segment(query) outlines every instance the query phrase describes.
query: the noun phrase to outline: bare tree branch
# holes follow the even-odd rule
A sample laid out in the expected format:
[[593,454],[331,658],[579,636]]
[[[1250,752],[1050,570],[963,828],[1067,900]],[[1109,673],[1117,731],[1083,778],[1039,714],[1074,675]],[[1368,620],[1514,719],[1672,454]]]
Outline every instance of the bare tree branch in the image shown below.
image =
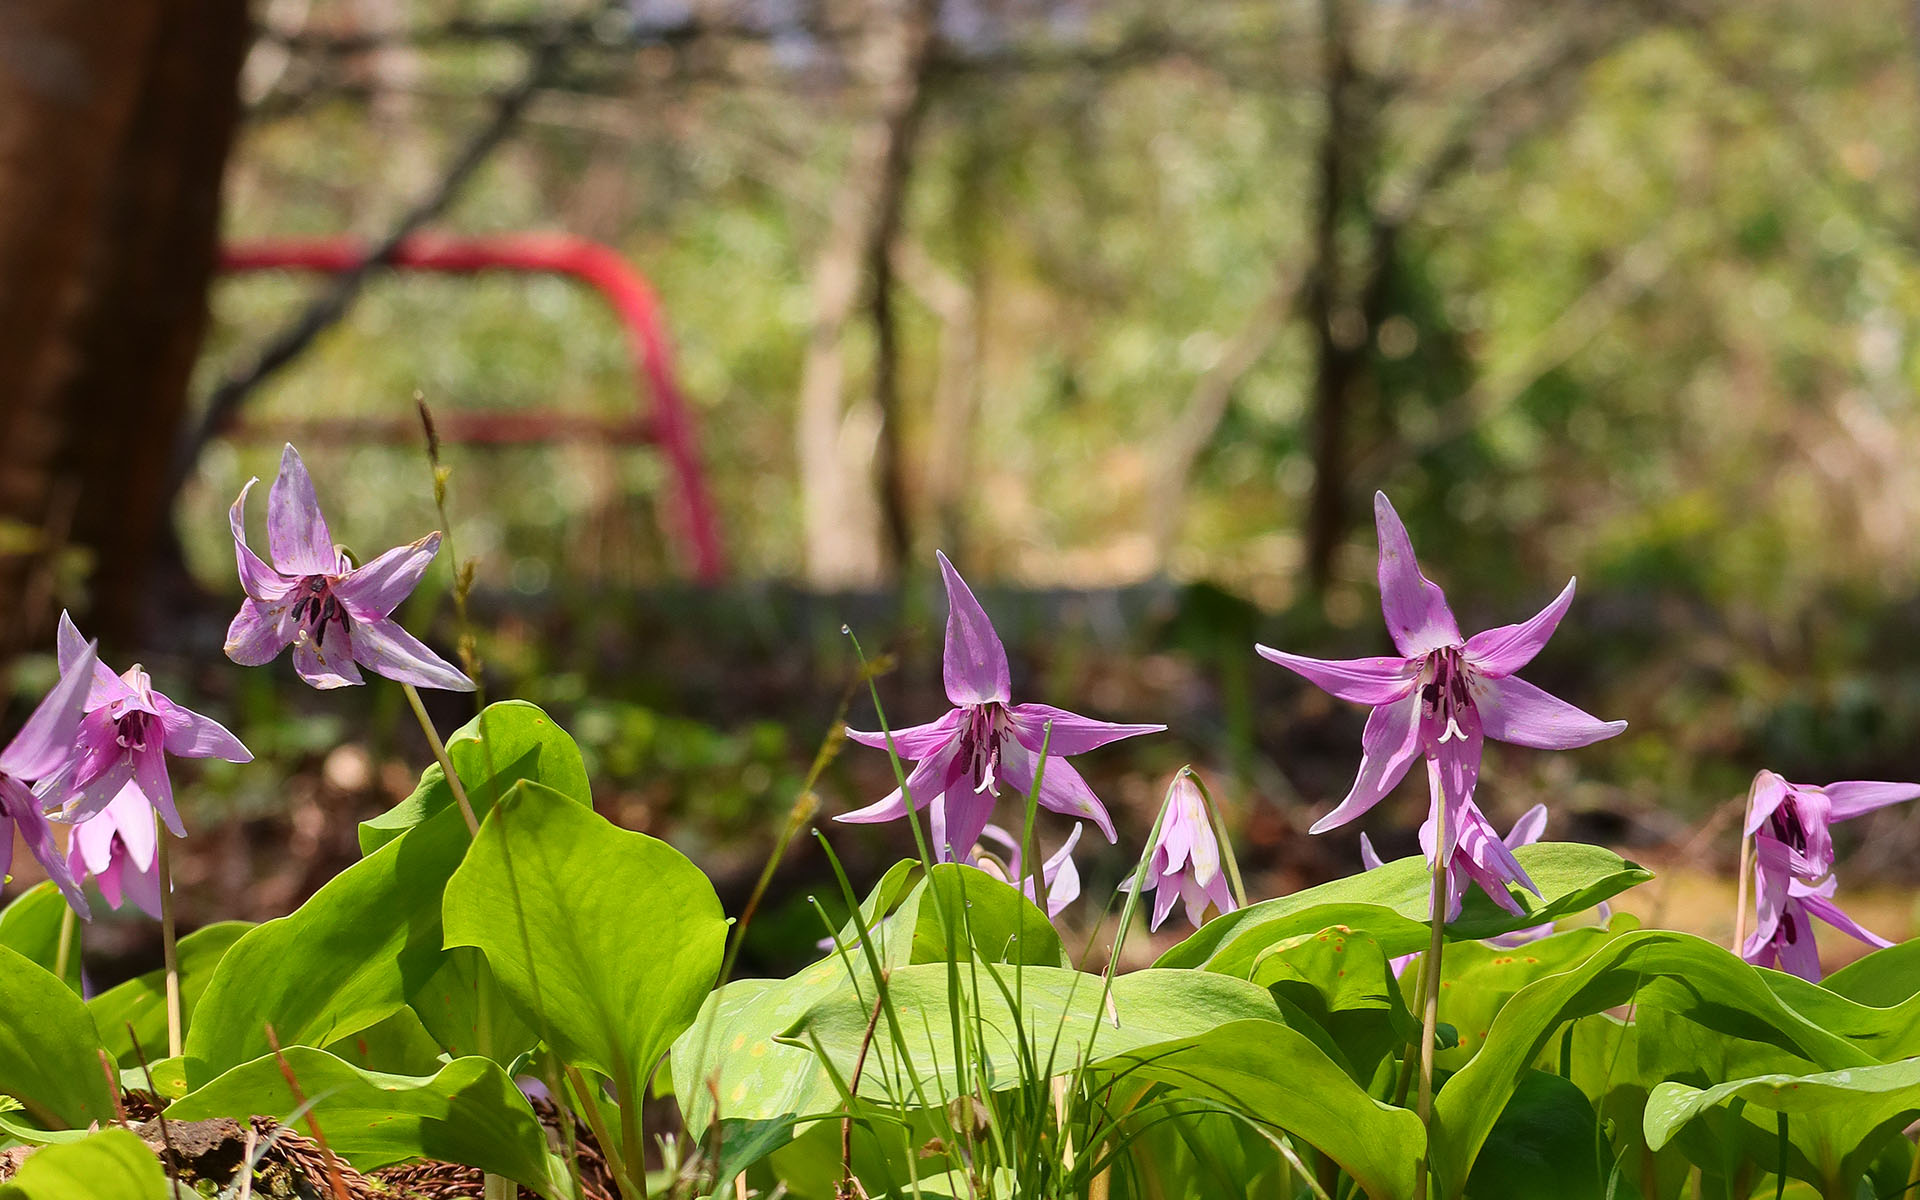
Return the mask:
[[434,187],[405,213],[354,269],[333,278],[300,315],[266,343],[246,368],[225,378],[212,392],[200,420],[188,433],[177,452],[169,497],[176,494],[206,444],[229,428],[243,405],[259,386],[297,358],[319,335],[346,315],[374,271],[390,262],[402,242],[444,212],[495,148],[509,136],[527,102],[564,57],[566,42],[549,39],[537,48],[521,81],[497,99],[492,116],[458,153]]

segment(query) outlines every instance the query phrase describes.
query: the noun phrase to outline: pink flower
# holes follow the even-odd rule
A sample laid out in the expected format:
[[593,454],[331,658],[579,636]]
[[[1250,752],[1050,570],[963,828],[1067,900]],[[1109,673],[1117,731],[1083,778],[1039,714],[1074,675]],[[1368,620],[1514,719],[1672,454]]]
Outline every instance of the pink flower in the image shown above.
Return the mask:
[[60,679],[5,748],[0,751],[0,877],[10,872],[16,826],[31,853],[80,914],[89,915],[84,896],[62,859],[40,801],[28,785],[55,772],[70,756],[96,666],[96,646],[84,645],[71,665],[63,664]]
[[1816,884],[1791,875],[1787,849],[1778,841],[1763,839],[1757,844],[1760,878],[1780,881],[1778,889],[1762,885],[1757,896],[1757,924],[1741,951],[1742,959],[1757,966],[1773,966],[1813,982],[1822,979],[1822,969],[1812,923],[1815,918],[1869,945],[1884,948],[1894,943],[1860,926],[1832,900],[1838,882],[1830,877]]
[[119,910],[129,900],[155,920],[161,917],[157,830],[152,812],[137,789],[129,783],[100,812],[73,828],[66,863],[75,881],[92,876],[109,906]]
[[63,613],[58,632],[58,654],[63,673],[76,673],[86,664],[91,685],[84,697],[85,714],[72,738],[66,762],[40,782],[37,791],[44,806],[61,808],[63,819],[79,823],[102,811],[126,790],[157,812],[178,837],[185,832],[174,805],[165,757],[218,757],[237,764],[251,761],[251,754],[234,735],[217,722],[176,703],[154,689],[146,672],[137,664],[118,677],[94,658],[68,615]]
[[[949,603],[944,662],[945,688],[953,709],[934,722],[892,731],[893,746],[902,760],[917,763],[906,779],[905,792],[915,811],[930,806],[935,861],[955,861],[978,841],[989,820],[1002,782],[1023,793],[1032,788],[1042,744],[1049,749],[1036,803],[1052,811],[1093,822],[1111,843],[1117,838],[1110,816],[1081,776],[1063,759],[1122,738],[1163,731],[1165,726],[1100,722],[1043,704],[1010,704],[1010,672],[1005,651],[988,617],[944,554],[938,555]],[[902,818],[910,810],[898,787],[879,803],[835,817],[842,822],[875,823]],[[886,734],[848,729],[849,738],[869,747],[886,748]]]
[[1775,841],[1786,847],[1791,873],[1815,880],[1831,872],[1835,860],[1830,825],[1894,804],[1920,798],[1920,784],[1851,780],[1822,786],[1792,783],[1770,770],[1761,770],[1752,783],[1745,827],[1747,835]]
[[1831,876],[1834,860],[1831,825],[1887,806],[1920,797],[1920,785],[1872,781],[1849,781],[1820,786],[1791,783],[1769,769],[1757,773],[1750,793],[1745,832],[1755,838],[1755,881],[1756,927],[1741,950],[1742,957],[1754,965],[1777,965],[1783,970],[1816,982],[1822,974],[1811,922],[1818,919],[1870,945],[1885,946],[1891,943],[1859,926],[1832,901],[1838,883]]
[[1147,866],[1146,887],[1155,892],[1155,903],[1149,929],[1157,931],[1178,898],[1184,902],[1186,916],[1196,929],[1200,927],[1209,903],[1222,915],[1237,908],[1222,867],[1221,849],[1209,814],[1207,802],[1189,769],[1181,769],[1170,784],[1158,835]]
[[[1311,827],[1314,834],[1346,824],[1373,808],[1398,784],[1418,757],[1426,759],[1435,812],[1445,805],[1445,845],[1432,850],[1483,884],[1512,882],[1539,891],[1472,802],[1485,737],[1540,749],[1574,749],[1620,733],[1625,721],[1604,722],[1514,676],[1542,649],[1572,600],[1574,582],[1531,620],[1463,637],[1440,588],[1422,575],[1404,526],[1383,493],[1375,493],[1382,609],[1398,655],[1342,661],[1318,660],[1259,646],[1259,654],[1300,674],[1335,697],[1373,707],[1363,734],[1363,755],[1355,783],[1342,803]],[[1495,899],[1518,911],[1504,886],[1488,888]],[[1456,860],[1456,850],[1465,846],[1466,858]]]
[[[1063,844],[1042,863],[1040,882],[1046,893],[1045,909],[1049,918],[1055,917],[1080,894],[1082,883],[1071,855],[1084,829],[1084,825],[1076,824]],[[983,828],[983,838],[998,845],[1005,854],[1004,865],[977,845],[972,855],[975,866],[1003,882],[1017,885],[1024,895],[1037,903],[1033,879],[1024,873],[1021,848],[1018,839],[1002,828],[990,823]]]
[[385,553],[358,568],[333,543],[310,477],[293,445],[288,444],[268,499],[268,537],[273,566],[262,561],[246,544],[243,506],[256,479],[250,480],[229,510],[240,578],[247,597],[229,628],[224,651],[238,664],[265,665],[291,644],[296,672],[313,687],[324,689],[363,683],[356,663],[396,681],[453,691],[471,691],[475,686],[464,674],[390,620],[392,611],[411,593],[440,546],[439,532]]

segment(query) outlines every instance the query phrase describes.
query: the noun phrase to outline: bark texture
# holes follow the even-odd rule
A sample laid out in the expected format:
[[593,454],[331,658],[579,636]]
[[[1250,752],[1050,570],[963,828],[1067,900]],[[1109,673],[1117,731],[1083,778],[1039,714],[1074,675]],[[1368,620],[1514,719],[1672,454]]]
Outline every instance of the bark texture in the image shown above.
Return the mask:
[[166,515],[161,501],[185,409],[186,388],[206,323],[206,293],[217,249],[220,181],[238,117],[237,78],[248,39],[247,0],[116,0],[110,17],[89,0],[12,0],[0,5],[0,399],[0,523],[11,535],[0,539],[0,660],[43,639],[58,608],[52,566],[65,546],[83,547],[90,555],[88,628],[124,646],[156,608],[148,589]]

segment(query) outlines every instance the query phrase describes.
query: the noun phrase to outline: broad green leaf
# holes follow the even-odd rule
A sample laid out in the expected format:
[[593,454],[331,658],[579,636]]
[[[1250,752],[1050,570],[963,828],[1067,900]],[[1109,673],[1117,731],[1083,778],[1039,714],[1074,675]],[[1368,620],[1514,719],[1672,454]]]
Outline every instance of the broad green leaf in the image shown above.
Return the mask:
[[[982,961],[1060,967],[1069,965],[1062,942],[1046,914],[1011,885],[966,864],[936,864],[929,877],[913,887],[896,909],[873,931],[882,964],[892,966],[978,958]],[[956,955],[950,948],[953,937],[972,950]]]
[[695,1022],[672,1044],[671,1069],[689,1133],[702,1138],[714,1119],[716,1103],[730,1156],[745,1137],[767,1154],[781,1145],[798,1117],[834,1110],[839,1094],[811,1051],[776,1040],[814,1007],[837,992],[872,997],[871,980],[864,958],[857,950],[824,959],[783,980],[734,980],[707,997]]
[[480,951],[461,946],[446,952],[434,974],[409,997],[409,1004],[430,1037],[450,1058],[478,1052],[504,1065],[535,1046],[539,1038],[493,985],[491,973]]
[[[1787,1005],[1772,991],[1762,973],[1721,947],[1689,935],[1664,931],[1637,931],[1612,939],[1572,970],[1535,981],[1520,990],[1502,1007],[1477,1055],[1439,1092],[1434,1111],[1434,1163],[1443,1197],[1458,1196],[1494,1122],[1548,1040],[1564,1022],[1630,1002],[1641,1008],[1662,1008],[1728,1036],[1775,1046],[1822,1067],[1865,1066],[1873,1060],[1867,1052]],[[1854,1022],[1868,1012],[1834,996],[1831,1007],[1852,1009]]]
[[[133,1067],[140,1059],[128,1030],[130,1024],[149,1063],[167,1056],[164,969],[156,969],[115,986],[86,1002],[105,1045],[120,1067]],[[181,1001],[183,1026],[190,1031],[197,1006],[225,952],[254,925],[243,921],[227,921],[202,927],[180,939],[176,948],[181,975]]]
[[[1513,995],[1536,980],[1570,970],[1607,942],[1638,927],[1636,918],[1620,913],[1604,928],[1591,926],[1565,930],[1515,948],[1502,948],[1482,943],[1458,943],[1447,945],[1443,954],[1440,1018],[1458,1029],[1458,1044],[1436,1056],[1436,1066],[1454,1072],[1465,1066],[1486,1039],[1496,1015]],[[1406,988],[1416,987],[1417,968],[1408,968]]]
[[29,1156],[9,1183],[0,1186],[0,1200],[166,1200],[169,1186],[156,1155],[132,1132],[115,1128],[102,1131],[77,1142],[46,1147]]
[[[525,779],[544,784],[591,808],[591,799],[584,761],[573,738],[535,705],[517,699],[492,704],[446,739],[446,748],[477,815],[485,811],[516,782]],[[367,855],[439,812],[454,807],[454,800],[438,762],[427,766],[414,793],[386,812],[359,825],[361,853]]]
[[325,1051],[360,1069],[402,1075],[432,1075],[443,1065],[440,1046],[424,1027],[419,1018],[410,1008],[402,1008],[376,1024],[322,1047]]
[[554,789],[524,781],[510,790],[488,816],[470,852],[446,888],[444,907],[447,946],[473,946],[484,952],[499,987],[562,1060],[613,1079],[623,1103],[631,1101],[675,1037],[691,1024],[718,973],[727,924],[714,889],[699,869],[665,841],[621,829]]
[[1491,1130],[1484,1149],[1475,1162],[1467,1186],[1467,1195],[1488,1200],[1600,1200],[1604,1190],[1604,1176],[1595,1141],[1596,1119],[1593,1105],[1576,1085],[1556,1075],[1534,1069],[1523,1076]]
[[1337,1051],[1333,1056],[1362,1085],[1371,1078],[1383,1057],[1418,1039],[1422,1028],[1407,1006],[1389,960],[1376,941],[1363,931],[1336,926],[1282,941],[1267,948],[1253,966],[1250,979],[1294,1007],[1317,1028],[1323,1030]]
[[1419,1119],[1412,1111],[1375,1101],[1298,1029],[1270,1022],[1242,1020],[1223,1024],[1199,1035],[1141,1047],[1100,1061],[1101,1069],[1168,1083],[1181,1095],[1221,1102],[1324,1153],[1357,1181],[1363,1194],[1376,1200],[1400,1200],[1413,1194],[1424,1138]]
[[[1425,860],[1417,856],[1216,917],[1159,958],[1156,967],[1193,967],[1246,977],[1261,953],[1275,943],[1339,924],[1368,932],[1391,957],[1425,950],[1429,939],[1428,919],[1431,879]],[[1460,917],[1446,926],[1448,938],[1475,940],[1515,931],[1584,911],[1652,877],[1648,871],[1602,848],[1578,843],[1540,843],[1516,849],[1515,855],[1541,889],[1539,897],[1518,887],[1511,890],[1524,915],[1510,914],[1477,889],[1469,889]]]
[[[1101,977],[1068,969],[982,964],[978,995],[969,994],[962,1022],[970,1066],[964,1086],[956,1073],[946,964],[922,964],[895,969],[888,978],[889,1011],[900,1015],[897,1029],[884,1014],[861,1078],[860,1095],[900,1103],[955,1095],[982,1079],[990,1090],[1017,1087],[1026,1079],[1065,1073],[1081,1062],[1097,1071],[1163,1080],[1200,1099],[1221,1101],[1289,1131],[1330,1155],[1380,1198],[1410,1195],[1421,1134],[1414,1114],[1375,1102],[1305,1035],[1283,1023],[1283,1013],[1264,988],[1228,977],[1193,971],[1145,970],[1114,979],[1110,1009],[1101,1005]],[[784,1036],[789,1045],[819,1045],[842,1078],[850,1078],[874,1008],[871,988],[858,995],[849,987],[814,1005]],[[756,1106],[734,1115],[769,1115]]]
[[269,1050],[263,1027],[271,1022],[282,1045],[323,1046],[378,1023],[396,1012],[439,968],[442,960],[441,893],[471,840],[458,810],[446,809],[335,876],[293,914],[260,924],[234,943],[216,967],[185,1040],[188,1076],[195,1087]]
[[1789,1114],[1789,1139],[1800,1154],[1796,1176],[1818,1186],[1827,1195],[1848,1195],[1881,1149],[1920,1113],[1920,1059],[1807,1074],[1775,1074],[1734,1081],[1703,1089],[1668,1081],[1653,1088],[1645,1109],[1645,1139],[1656,1148],[1663,1146],[1683,1127],[1709,1111],[1742,1101],[1746,1119],[1763,1137],[1744,1139],[1748,1146],[1772,1139],[1777,1113]]
[[1879,1007],[1898,1006],[1911,998],[1916,990],[1915,981],[1920,979],[1920,937],[1869,953],[1828,976],[1820,984],[1825,990],[1864,1005]]
[[[289,1046],[284,1057],[333,1151],[363,1172],[415,1158],[431,1158],[478,1167],[551,1195],[559,1190],[554,1160],[549,1156],[544,1131],[525,1098],[498,1063],[476,1056],[457,1059],[429,1078],[363,1071],[322,1050]],[[243,1121],[256,1114],[286,1118],[299,1107],[276,1058],[270,1054],[230,1070],[167,1107],[167,1118],[188,1121],[227,1117]]]
[[47,1128],[84,1127],[93,1121],[112,1121],[115,1111],[99,1056],[101,1045],[92,1018],[81,998],[48,971],[11,949],[0,947],[0,1091],[19,1100],[35,1123]]
[[[16,951],[50,972],[54,970],[57,963],[61,929],[71,911],[62,893],[49,881],[42,881],[19,895],[0,912],[0,945]],[[65,982],[77,993],[81,991],[81,941],[80,924],[76,919],[69,929]]]
[[851,916],[836,933],[841,944],[852,945],[856,942],[863,925],[870,928],[883,917],[895,911],[912,889],[921,865],[917,859],[904,859],[893,864],[861,903],[858,917]]
[[26,1116],[23,1106],[11,1096],[0,1096],[0,1137],[9,1137],[30,1145],[41,1145],[76,1142],[92,1135],[88,1129],[45,1130],[35,1125]]

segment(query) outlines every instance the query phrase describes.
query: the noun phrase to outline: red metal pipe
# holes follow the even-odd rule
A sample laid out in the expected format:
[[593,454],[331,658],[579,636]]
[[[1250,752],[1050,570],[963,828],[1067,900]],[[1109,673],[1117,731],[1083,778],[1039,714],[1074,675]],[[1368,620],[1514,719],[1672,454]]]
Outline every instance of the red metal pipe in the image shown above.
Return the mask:
[[[657,297],[643,276],[611,247],[566,234],[513,234],[483,237],[419,235],[402,242],[389,265],[393,268],[458,274],[502,270],[565,275],[592,286],[607,300],[626,329],[637,376],[646,378],[654,402],[649,431],[665,455],[678,485],[678,531],[695,578],[702,583],[717,583],[726,571],[716,520],[697,449],[693,417],[677,381]],[[283,269],[338,273],[358,268],[370,250],[365,242],[347,236],[305,239],[272,239],[223,247],[221,269],[231,272]]]

